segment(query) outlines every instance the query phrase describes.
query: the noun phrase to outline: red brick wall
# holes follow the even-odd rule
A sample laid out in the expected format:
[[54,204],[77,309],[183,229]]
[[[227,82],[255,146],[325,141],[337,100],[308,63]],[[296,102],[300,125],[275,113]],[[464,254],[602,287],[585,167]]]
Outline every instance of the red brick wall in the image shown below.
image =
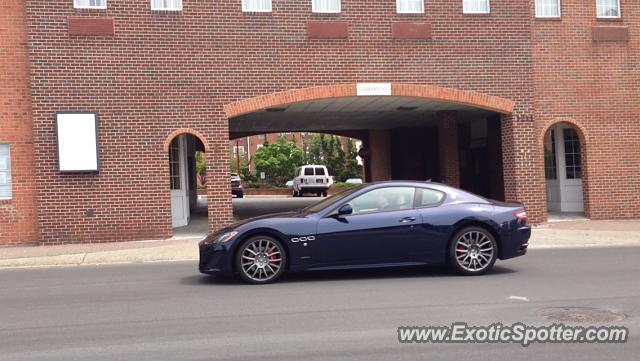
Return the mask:
[[0,200],[0,245],[37,242],[39,237],[38,233],[33,140],[27,42],[27,30],[25,4],[25,0],[3,0],[0,7],[0,143],[10,143],[12,179],[12,200]]
[[[31,51],[35,144],[41,228],[43,242],[103,241],[163,237],[171,235],[170,205],[167,155],[162,146],[174,129],[185,128],[196,130],[203,134],[208,145],[209,215],[211,229],[221,227],[232,219],[228,172],[229,157],[228,126],[223,106],[239,100],[280,91],[323,85],[378,81],[435,85],[495,95],[515,101],[517,114],[531,114],[533,107],[531,71],[531,10],[529,2],[492,0],[491,15],[463,15],[461,1],[431,0],[426,2],[426,13],[419,15],[397,15],[394,1],[369,2],[344,0],[340,15],[313,15],[309,0],[274,1],[272,14],[242,14],[240,0],[184,1],[184,11],[177,13],[151,12],[148,0],[110,0],[108,10],[74,11],[71,0],[27,0]],[[102,169],[99,174],[61,175],[56,171],[55,111],[96,111],[100,118],[100,141]],[[115,36],[68,36],[67,22],[70,16],[114,17]],[[308,39],[306,31],[310,21],[335,20],[348,22],[348,39]],[[431,23],[432,39],[404,40],[393,38],[392,24],[398,21]],[[533,139],[527,138],[525,147],[532,146]],[[94,210],[94,217],[87,217],[87,210]]]
[[[580,133],[583,149],[583,181],[586,215],[592,219],[640,217],[640,95],[638,91],[640,76],[638,65],[640,58],[640,3],[628,0],[621,0],[621,20],[596,20],[595,3],[578,0],[562,0],[562,21],[534,20],[533,45],[536,130],[532,135],[537,141],[536,165],[543,163],[543,135],[551,125],[560,121],[572,123]],[[628,41],[596,41],[592,36],[592,28],[611,27],[628,27]],[[538,166],[534,176],[544,182],[544,170]]]
[[453,111],[442,111],[438,113],[437,125],[438,133],[438,147],[440,159],[440,171],[441,181],[446,184],[456,187],[460,187],[460,169],[458,141],[457,112]]

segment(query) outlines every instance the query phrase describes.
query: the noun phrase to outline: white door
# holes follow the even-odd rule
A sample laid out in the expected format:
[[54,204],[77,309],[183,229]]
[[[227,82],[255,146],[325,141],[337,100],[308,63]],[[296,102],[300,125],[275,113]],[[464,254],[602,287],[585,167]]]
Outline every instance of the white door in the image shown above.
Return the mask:
[[172,222],[172,228],[186,226],[189,222],[190,213],[189,206],[189,200],[187,186],[187,147],[185,135],[179,135],[171,143],[169,155],[171,186],[171,200]]
[[555,162],[557,179],[547,179],[547,197],[549,209],[553,211],[568,212],[584,212],[583,195],[581,153],[580,141],[575,130],[569,126],[562,124],[554,126],[552,134],[554,137],[553,142],[555,153]]

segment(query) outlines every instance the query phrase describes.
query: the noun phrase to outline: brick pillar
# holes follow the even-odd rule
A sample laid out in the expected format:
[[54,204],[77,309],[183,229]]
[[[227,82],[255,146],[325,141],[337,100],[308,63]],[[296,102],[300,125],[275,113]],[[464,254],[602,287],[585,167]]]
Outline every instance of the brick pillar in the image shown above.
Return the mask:
[[210,232],[216,231],[233,223],[233,210],[231,188],[229,173],[229,165],[230,161],[228,120],[225,116],[212,121],[216,122],[216,126],[213,134],[207,134],[209,146],[205,154],[207,167],[207,187],[208,209],[208,226]]
[[368,144],[369,148],[368,165],[372,182],[389,180],[391,179],[390,156],[390,146],[389,131],[385,129],[376,129],[374,130],[369,130]]
[[501,121],[502,139],[502,149],[505,196],[505,201],[515,201],[523,203],[529,215],[530,223],[539,223],[545,221],[547,217],[545,180],[543,150],[538,148],[536,133],[532,116],[520,114],[512,114],[510,115],[502,115]]
[[26,6],[24,0],[11,0],[2,2],[0,13],[0,53],[2,57],[0,68],[0,83],[2,88],[0,92],[0,143],[8,143],[10,150],[10,167],[12,182],[12,199],[0,199],[0,246],[12,244],[37,244],[40,240],[38,218],[35,155],[33,132],[32,101],[30,87],[30,72],[29,68]]
[[456,187],[460,187],[460,170],[458,145],[457,122],[457,116],[455,111],[443,111],[437,113],[438,143],[440,166],[440,174],[441,182]]

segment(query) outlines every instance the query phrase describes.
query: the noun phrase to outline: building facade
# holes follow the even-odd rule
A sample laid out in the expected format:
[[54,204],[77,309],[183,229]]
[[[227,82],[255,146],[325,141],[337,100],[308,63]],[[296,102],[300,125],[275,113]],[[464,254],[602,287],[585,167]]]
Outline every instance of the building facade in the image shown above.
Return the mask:
[[[343,0],[231,0],[209,1],[171,0],[7,0],[2,4],[0,49],[4,55],[0,99],[0,150],[9,148],[5,187],[13,191],[0,202],[0,243],[56,243],[170,238],[179,184],[174,182],[189,166],[188,147],[206,152],[209,229],[216,230],[233,221],[229,179],[229,141],[257,134],[280,132],[325,132],[363,140],[366,180],[405,179],[432,179],[456,185],[490,197],[524,202],[533,222],[545,221],[551,212],[581,212],[590,219],[640,218],[640,133],[638,56],[640,5],[630,0],[381,0],[369,1]],[[95,121],[96,169],[65,172],[62,166],[61,114],[92,114]]]

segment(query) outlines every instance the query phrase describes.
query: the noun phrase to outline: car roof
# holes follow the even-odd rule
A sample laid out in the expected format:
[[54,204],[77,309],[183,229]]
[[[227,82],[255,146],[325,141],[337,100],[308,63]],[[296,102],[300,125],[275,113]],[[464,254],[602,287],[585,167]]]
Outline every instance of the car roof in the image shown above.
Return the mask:
[[367,184],[363,189],[368,188],[370,189],[388,186],[398,186],[419,187],[435,189],[446,193],[458,200],[484,203],[488,201],[480,196],[474,194],[442,183],[427,181],[396,180],[395,180],[389,181],[381,181]]

